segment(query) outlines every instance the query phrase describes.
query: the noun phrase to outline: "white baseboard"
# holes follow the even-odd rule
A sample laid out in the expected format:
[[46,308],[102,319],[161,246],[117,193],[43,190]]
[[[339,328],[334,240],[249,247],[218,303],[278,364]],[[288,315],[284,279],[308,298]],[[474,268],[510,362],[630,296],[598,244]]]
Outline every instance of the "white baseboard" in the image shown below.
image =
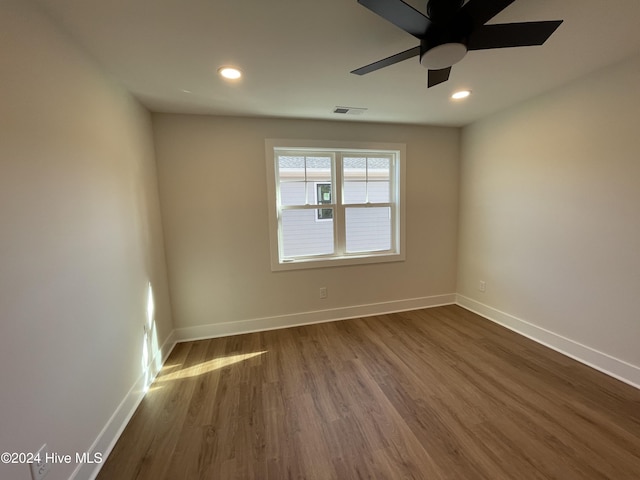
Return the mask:
[[[95,453],[100,453],[104,462],[108,456],[142,400],[146,392],[146,388],[159,372],[160,368],[152,368],[149,378],[143,374],[132,387],[97,437],[88,451],[92,459]],[[94,480],[102,467],[102,463],[90,464],[79,464],[68,480]],[[163,365],[176,344],[175,331],[172,331],[152,360],[151,365]],[[161,362],[156,362],[159,356]]]
[[446,294],[442,295],[362,305],[276,316],[239,321],[180,328],[176,329],[177,341],[181,342],[263,331],[334,321],[420,309],[452,304],[456,301],[456,294]]
[[553,332],[469,298],[458,294],[456,303],[462,307],[545,346],[606,374],[634,387],[640,389],[640,367],[633,365]]

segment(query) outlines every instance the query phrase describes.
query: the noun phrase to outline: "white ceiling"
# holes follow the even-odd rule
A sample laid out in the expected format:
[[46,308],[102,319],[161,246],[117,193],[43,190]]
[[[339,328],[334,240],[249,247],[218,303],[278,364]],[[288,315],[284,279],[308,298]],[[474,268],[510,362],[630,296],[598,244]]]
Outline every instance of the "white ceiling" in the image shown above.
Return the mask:
[[[415,58],[364,76],[349,74],[351,70],[418,45],[418,40],[350,0],[37,0],[101,66],[104,71],[125,86],[151,111],[374,121],[461,126],[640,52],[640,0],[517,0],[489,23],[564,19],[563,23],[544,46],[470,52],[452,71],[450,81],[427,90],[426,72]],[[245,72],[242,81],[229,84],[215,74],[220,65],[236,65]],[[361,116],[339,115],[332,113],[335,106],[363,107],[369,109]],[[448,96],[461,86],[472,90],[474,95],[464,102],[452,102]],[[424,13],[426,2],[406,1]]]

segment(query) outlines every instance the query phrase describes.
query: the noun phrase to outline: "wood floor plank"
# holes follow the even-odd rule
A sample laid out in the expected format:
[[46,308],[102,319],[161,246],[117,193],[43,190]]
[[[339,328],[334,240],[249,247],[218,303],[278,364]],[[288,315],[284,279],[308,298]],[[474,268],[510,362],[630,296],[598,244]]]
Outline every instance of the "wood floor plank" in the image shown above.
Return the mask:
[[640,478],[640,391],[563,356],[457,306],[435,308],[178,344],[103,466],[98,480],[304,479],[549,480],[636,480]]

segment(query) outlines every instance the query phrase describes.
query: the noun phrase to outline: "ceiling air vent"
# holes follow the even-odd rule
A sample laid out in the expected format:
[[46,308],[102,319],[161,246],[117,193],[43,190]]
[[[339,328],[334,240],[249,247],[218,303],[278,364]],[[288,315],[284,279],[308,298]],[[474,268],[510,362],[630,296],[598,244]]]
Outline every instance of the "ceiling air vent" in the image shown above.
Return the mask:
[[333,111],[333,113],[339,114],[360,115],[365,112],[368,108],[350,107],[337,106]]

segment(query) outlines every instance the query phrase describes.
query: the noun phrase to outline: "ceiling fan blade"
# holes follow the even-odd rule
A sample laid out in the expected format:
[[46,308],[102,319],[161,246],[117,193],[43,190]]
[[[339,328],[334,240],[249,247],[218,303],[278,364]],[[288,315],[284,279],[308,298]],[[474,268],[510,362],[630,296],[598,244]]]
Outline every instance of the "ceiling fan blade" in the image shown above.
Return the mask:
[[420,12],[401,0],[358,0],[359,3],[386,20],[412,35],[420,39],[422,39],[427,29],[431,24],[430,20]]
[[420,54],[420,47],[418,46],[391,56],[381,60],[365,66],[359,68],[355,70],[351,71],[351,73],[359,75],[363,75],[377,70],[400,62],[418,55]]
[[467,46],[468,50],[476,50],[500,48],[542,45],[552,35],[562,22],[562,20],[557,21],[546,21],[514,23],[505,24],[485,25],[473,31],[468,41]]
[[503,10],[516,0],[471,0],[461,8],[461,12],[472,18],[474,27],[478,27],[484,24]]
[[446,68],[437,70],[428,70],[428,79],[427,83],[429,88],[435,86],[448,80],[450,75],[451,67]]

